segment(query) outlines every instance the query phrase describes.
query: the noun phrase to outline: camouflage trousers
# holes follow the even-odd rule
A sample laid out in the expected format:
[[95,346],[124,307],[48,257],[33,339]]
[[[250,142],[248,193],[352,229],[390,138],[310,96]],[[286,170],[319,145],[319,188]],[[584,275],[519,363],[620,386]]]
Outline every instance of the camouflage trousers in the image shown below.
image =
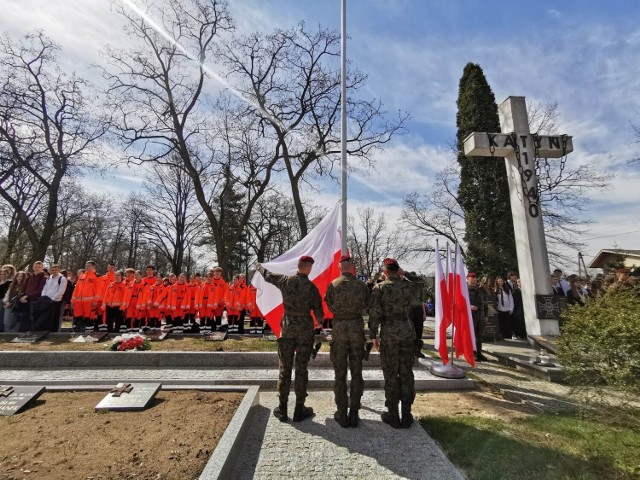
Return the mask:
[[397,408],[399,401],[414,403],[415,391],[413,370],[416,334],[413,323],[406,319],[392,319],[391,321],[383,322],[380,334],[380,355],[383,374],[385,382],[385,403],[388,408]]
[[330,345],[330,357],[334,367],[335,377],[334,388],[335,400],[338,410],[346,410],[349,405],[347,378],[347,368],[351,374],[350,397],[350,409],[360,409],[360,402],[363,392],[363,378],[362,373],[365,338],[364,333],[364,322],[361,318],[350,320],[334,320]]
[[295,362],[295,383],[294,388],[296,396],[296,404],[303,405],[307,395],[308,373],[308,365],[312,351],[314,338],[313,319],[308,317],[289,316],[285,315],[281,322],[281,336],[278,340],[279,376],[277,387],[281,404],[287,404],[290,391],[292,370]]

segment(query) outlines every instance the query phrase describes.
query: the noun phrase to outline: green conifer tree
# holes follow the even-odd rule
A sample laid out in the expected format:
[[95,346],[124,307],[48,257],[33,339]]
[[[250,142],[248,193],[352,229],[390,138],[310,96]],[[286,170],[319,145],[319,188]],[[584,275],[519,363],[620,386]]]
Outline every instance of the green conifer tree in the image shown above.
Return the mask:
[[472,131],[487,132],[500,132],[500,125],[495,97],[479,64],[468,63],[465,67],[459,85],[457,124],[458,161],[461,168],[461,175],[458,193],[458,200],[465,214],[466,263],[470,270],[494,276],[509,270],[517,270],[517,262],[514,233],[505,164],[503,158],[477,157],[468,157],[464,156],[463,141]]

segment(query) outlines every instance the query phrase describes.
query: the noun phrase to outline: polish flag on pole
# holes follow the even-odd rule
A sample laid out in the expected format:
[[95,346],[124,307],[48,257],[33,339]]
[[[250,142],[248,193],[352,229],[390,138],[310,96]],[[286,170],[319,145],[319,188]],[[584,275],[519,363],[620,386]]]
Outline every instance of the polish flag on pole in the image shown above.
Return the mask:
[[[339,268],[339,260],[341,256],[341,212],[339,202],[330,213],[306,236],[292,248],[275,259],[262,264],[269,272],[286,275],[294,275],[297,271],[298,261],[301,256],[310,256],[315,260],[309,278],[318,288],[323,299],[329,283],[340,275]],[[282,296],[280,290],[272,284],[266,282],[260,272],[256,272],[251,281],[258,291],[256,296],[258,308],[263,312],[268,323],[276,336],[280,337],[280,323],[284,310]],[[325,314],[329,311],[323,302]]]
[[[440,355],[445,366],[449,361],[449,356],[447,344],[447,329],[451,324],[452,319],[451,302],[451,298],[446,277],[443,271],[438,242],[436,240],[436,264],[435,287],[435,340],[434,344]],[[447,247],[447,257],[445,260],[449,265],[449,251]]]
[[456,245],[456,261],[454,277],[455,307],[454,320],[454,335],[453,342],[456,353],[456,357],[463,355],[466,361],[473,367],[475,367],[475,359],[474,352],[476,347],[475,342],[475,336],[466,277],[466,272],[459,245]]

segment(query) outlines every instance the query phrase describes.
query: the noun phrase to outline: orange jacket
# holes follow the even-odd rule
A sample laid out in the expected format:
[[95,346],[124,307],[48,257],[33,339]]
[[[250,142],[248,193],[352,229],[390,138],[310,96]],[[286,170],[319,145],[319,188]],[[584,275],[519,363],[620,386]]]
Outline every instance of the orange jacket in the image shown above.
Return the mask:
[[196,306],[196,301],[197,293],[199,289],[198,285],[194,283],[188,283],[186,289],[185,294],[182,305],[183,310],[187,313],[195,314],[197,309]]
[[146,286],[143,290],[143,298],[147,308],[149,312],[149,317],[159,317],[161,313],[161,301],[166,295],[165,291],[165,287],[161,284],[159,285],[155,284],[150,286]]
[[111,283],[115,281],[115,272],[108,272],[103,275],[99,277],[100,282],[101,282],[102,287],[103,298],[108,288],[111,284]]
[[225,305],[225,299],[229,286],[223,278],[217,279],[213,278],[212,281],[213,296],[209,298],[212,304],[212,308],[217,308]]
[[106,306],[115,307],[120,307],[124,301],[124,297],[127,287],[126,283],[124,281],[118,282],[112,281],[108,286],[106,290],[103,298],[103,302]]
[[142,278],[142,282],[143,282],[145,286],[149,286],[149,287],[156,284],[157,280],[158,279],[154,276],[152,277],[148,277],[146,276]]
[[[249,288],[245,282],[239,282],[234,289],[233,302],[233,308],[240,311],[241,310],[249,309],[248,304],[250,303],[249,292]],[[251,308],[253,306],[251,303]]]
[[249,287],[248,301],[247,304],[247,308],[250,312],[250,317],[261,317],[262,315],[257,305],[257,290],[255,286],[251,285]]
[[121,309],[126,309],[128,313],[134,309],[140,309],[140,307],[144,308],[143,301],[143,295],[144,283],[142,282],[137,283],[135,281],[128,283],[125,293]]
[[235,307],[234,303],[235,291],[236,286],[230,285],[227,290],[224,297],[226,309],[229,315],[237,315],[239,312]]
[[183,307],[183,301],[186,295],[187,283],[179,284],[181,283],[177,282],[169,287],[170,290],[168,295],[167,308],[174,312],[179,313],[184,312]]
[[94,271],[87,271],[78,279],[72,295],[72,303],[79,302],[99,303],[102,299],[103,290],[101,290],[101,283]]
[[196,299],[196,307],[199,309],[210,309],[214,308],[214,301],[216,290],[216,286],[214,283],[210,283],[204,282],[200,287],[197,292]]

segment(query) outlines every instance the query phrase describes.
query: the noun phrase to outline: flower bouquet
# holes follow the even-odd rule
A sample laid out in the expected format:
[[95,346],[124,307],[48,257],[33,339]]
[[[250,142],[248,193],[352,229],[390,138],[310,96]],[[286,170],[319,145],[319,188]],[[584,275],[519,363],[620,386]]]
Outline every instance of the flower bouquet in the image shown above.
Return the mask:
[[151,342],[139,334],[123,334],[114,338],[110,347],[110,350],[117,351],[124,351],[147,350],[151,349]]

